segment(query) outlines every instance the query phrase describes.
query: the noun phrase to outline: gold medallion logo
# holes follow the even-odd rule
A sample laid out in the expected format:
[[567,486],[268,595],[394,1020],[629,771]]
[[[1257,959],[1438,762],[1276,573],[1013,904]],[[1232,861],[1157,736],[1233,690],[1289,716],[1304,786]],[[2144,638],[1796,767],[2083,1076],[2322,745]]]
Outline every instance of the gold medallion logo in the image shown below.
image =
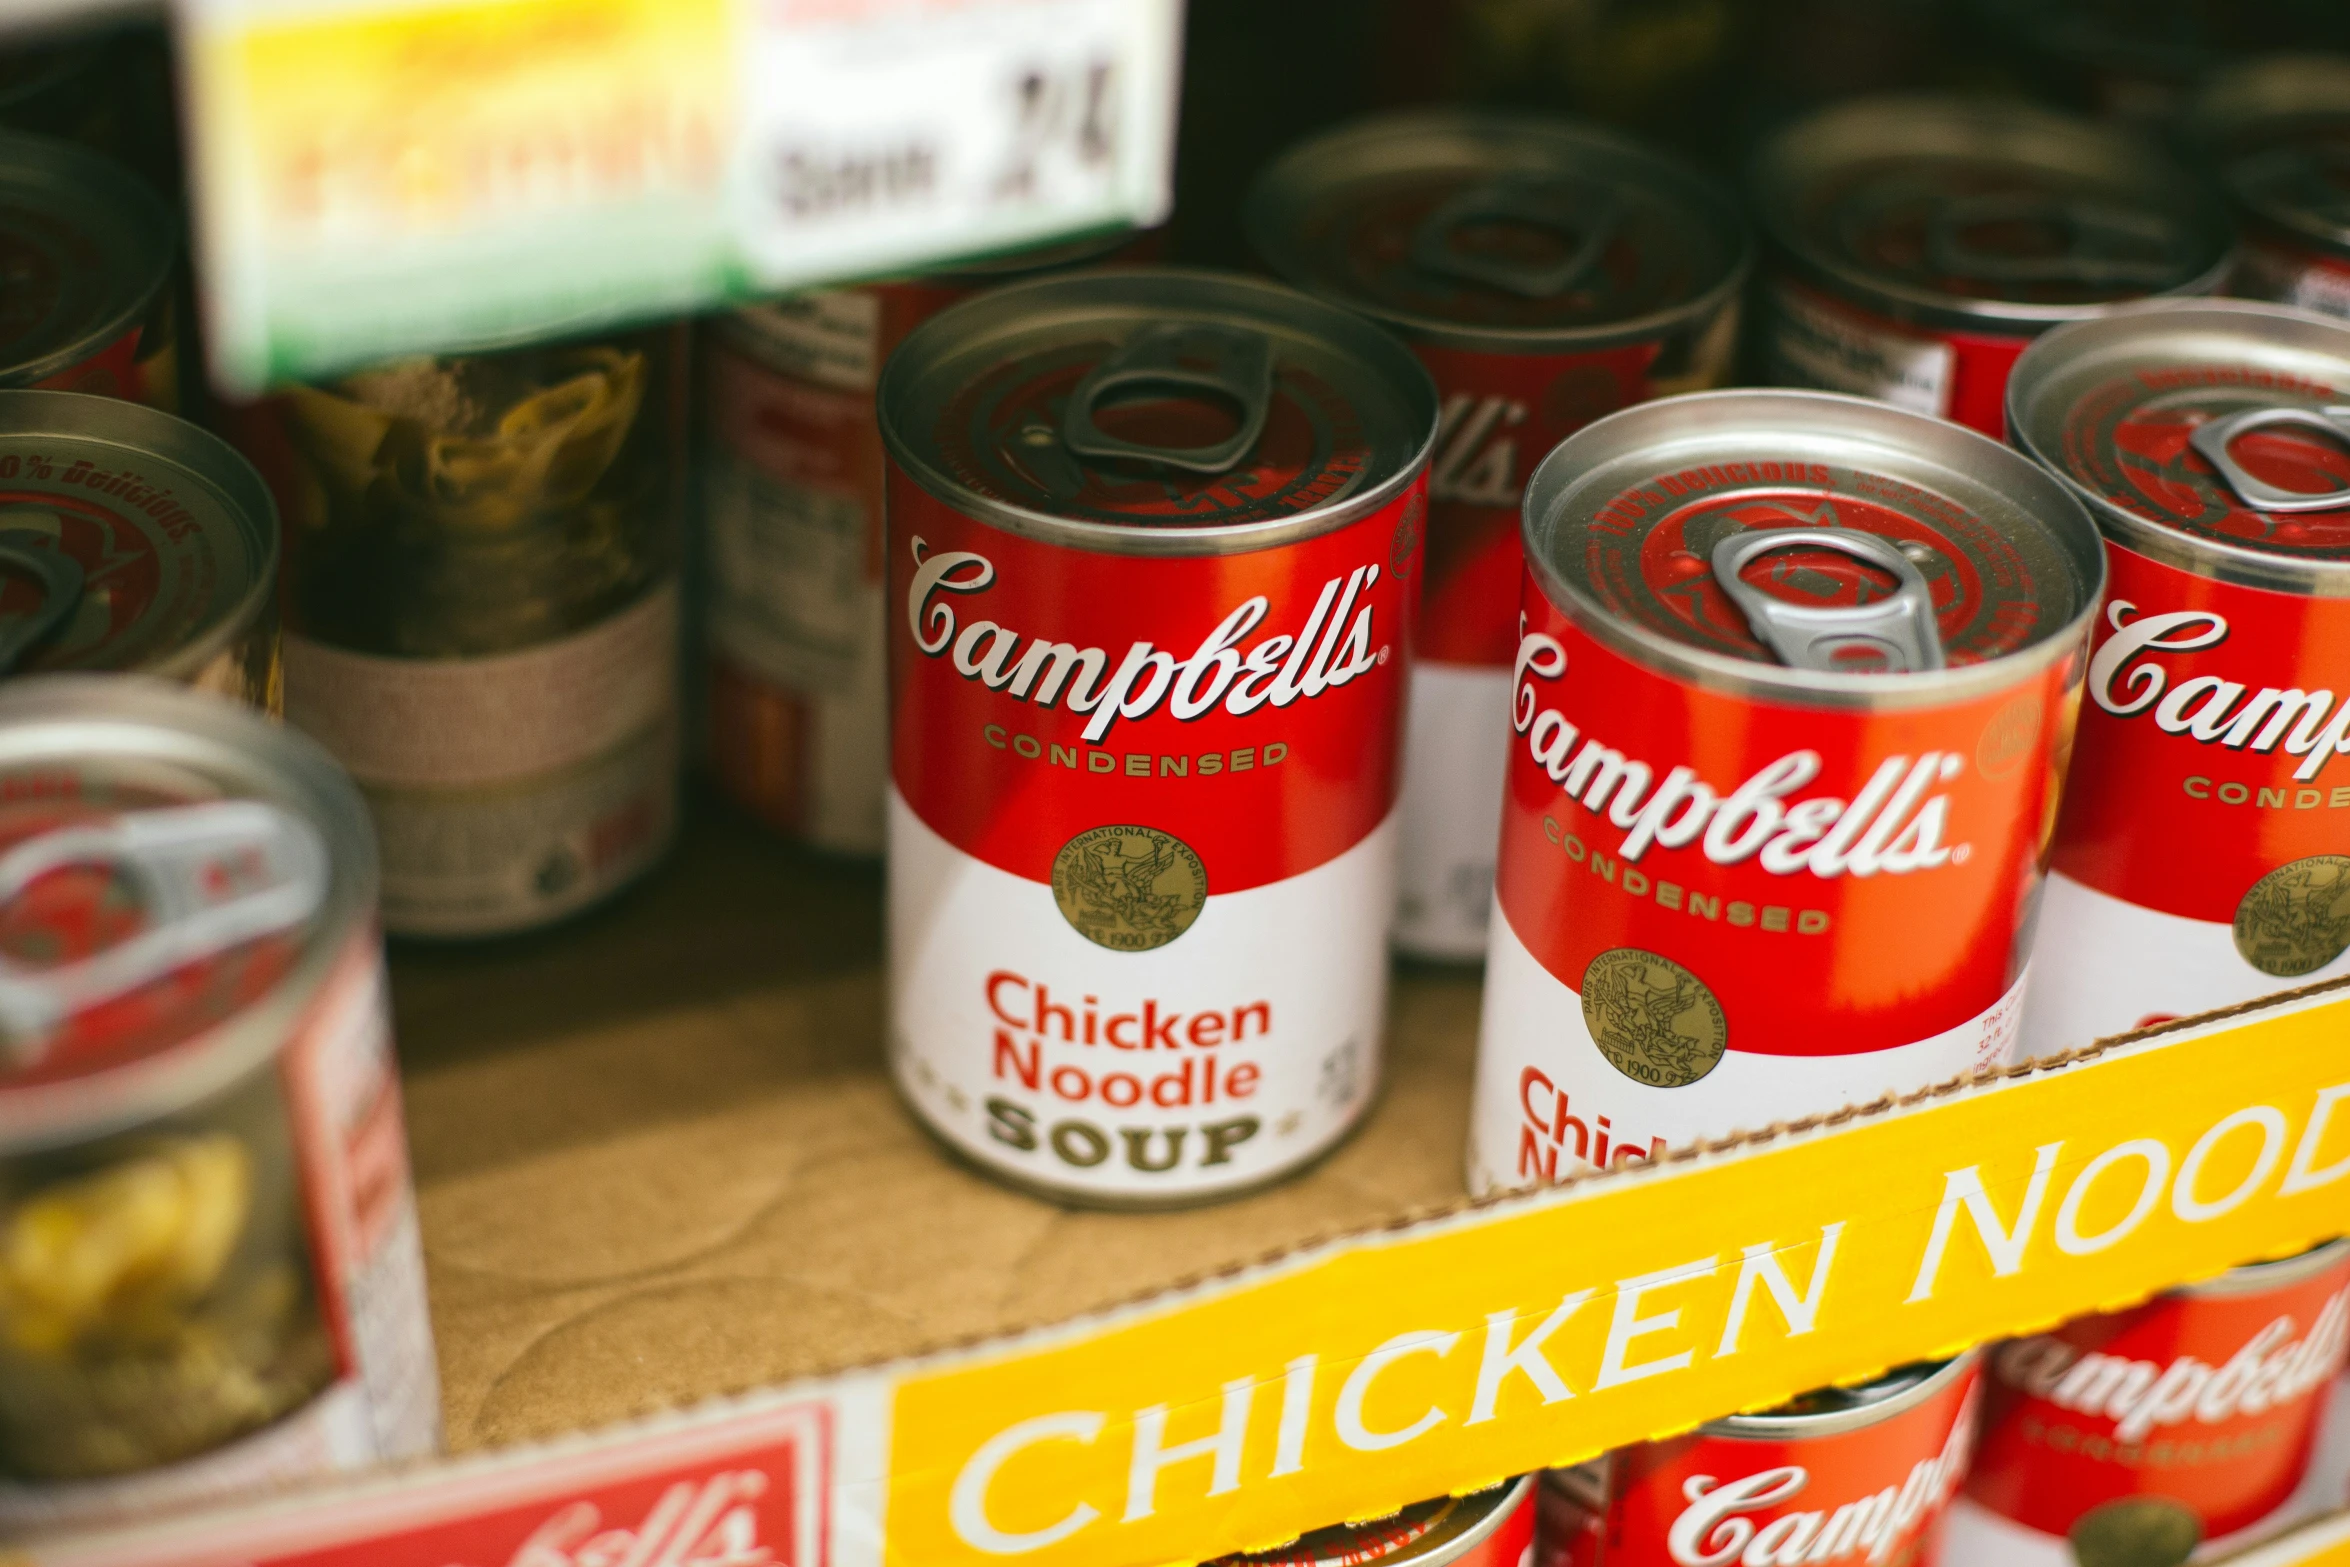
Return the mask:
[[2202,1540],[2200,1517],[2186,1505],[2166,1497],[2148,1495],[2118,1499],[2090,1509],[2073,1524],[2068,1537],[2079,1567],[2183,1567]]
[[2233,920],[2234,945],[2247,963],[2266,975],[2288,978],[2308,974],[2330,963],[2350,947],[2350,856],[2315,854],[2276,868],[2255,882],[2240,902]]
[[1162,947],[1180,937],[1197,919],[1207,897],[1207,879],[1201,858],[1184,841],[1156,828],[1123,825],[1092,828],[1073,837],[1056,854],[1050,876],[1057,907],[1070,926],[1095,944],[1117,951],[1140,952]]
[[1602,1054],[1621,1073],[1639,1083],[1659,1087],[1680,1087],[1700,1080],[1716,1066],[1727,1048],[1727,1025],[1724,1012],[1711,990],[1686,967],[1642,949],[1621,948],[1599,953],[1583,971],[1580,1000],[1586,1025]]

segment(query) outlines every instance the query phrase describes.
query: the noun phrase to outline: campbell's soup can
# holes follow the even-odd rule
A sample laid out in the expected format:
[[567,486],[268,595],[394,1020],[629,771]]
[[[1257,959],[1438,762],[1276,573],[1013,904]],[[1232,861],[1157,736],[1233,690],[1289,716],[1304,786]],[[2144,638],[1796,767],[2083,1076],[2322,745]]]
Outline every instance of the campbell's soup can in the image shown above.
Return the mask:
[[1534,475],[1525,505],[1527,580],[1510,715],[1509,768],[1468,1155],[1471,1190],[1486,1192],[1657,1157],[1668,1147],[1837,1109],[2005,1061],[2020,1012],[2028,931],[2079,697],[2087,628],[2104,577],[2100,539],[2078,501],[2034,465],[1972,431],[1875,402],[1811,392],[1700,393],[1614,414],[1566,441]]
[[2206,301],[2137,310],[2054,334],[2019,363],[2010,403],[2015,443],[2065,481],[2090,507],[2105,535],[2111,586],[2095,630],[2080,731],[2038,934],[2022,1046],[2037,1055],[2350,971],[2350,591],[2350,323],[2273,306]]
[[1761,1567],[1765,1564],[1903,1564],[1930,1567],[1941,1557],[1942,1523],[1968,1470],[1979,1383],[1977,1354],[1973,1350],[1953,1360],[1902,1367],[1862,1386],[1814,1392],[1772,1411],[1711,1421],[1692,1433],[1617,1450],[1589,1464],[1545,1473],[1535,1567]]
[[887,866],[892,1070],[913,1111],[953,1148],[993,1174],[1066,1200],[1138,1206],[1206,1200],[1278,1178],[1334,1147],[1367,1110],[1380,1074],[1401,731],[1436,404],[1426,372],[1370,323],[1280,286],[1202,270],[1133,269],[1018,284],[949,309],[909,336],[883,373],[878,414],[891,460],[888,531],[892,762]]
[[2254,60],[2218,73],[2198,95],[2189,122],[2195,142],[2214,167],[2240,226],[2242,249],[2228,292],[2350,317],[2350,57],[2296,53]]
[[2022,104],[1920,95],[1865,99],[1819,111],[1778,134],[1759,151],[1750,170],[1752,195],[1773,249],[1761,333],[1765,373],[1773,383],[1868,395],[2000,436],[2006,378],[2019,353],[2047,328],[2152,295],[2212,293],[2232,264],[2232,234],[2224,209],[2191,175],[2119,130]]
[[238,441],[269,477],[288,522],[285,659],[286,716],[349,770],[369,803],[381,852],[383,923],[395,937],[477,938],[541,928],[612,897],[660,863],[676,833],[680,761],[678,567],[685,407],[681,327],[600,340],[390,362],[228,412]]
[[1306,141],[1275,162],[1250,192],[1247,214],[1254,246],[1286,280],[1376,320],[1405,339],[1436,380],[1442,409],[1429,480],[1428,562],[1407,724],[1397,947],[1420,958],[1472,959],[1484,956],[1502,783],[1505,720],[1520,578],[1519,505],[1526,476],[1554,444],[1593,419],[1648,398],[1717,386],[1729,372],[1751,244],[1731,197],[1678,159],[1606,130],[1543,116],[1447,111],[1383,116]]
[[280,552],[279,518],[263,479],[235,451],[205,430],[169,414],[113,398],[51,391],[0,390],[0,673],[97,672],[146,674],[215,692],[275,713],[282,705],[276,589]]
[[1435,1498],[1362,1523],[1338,1524],[1315,1530],[1284,1546],[1218,1558],[1205,1567],[1533,1567],[1537,1518],[1537,1476],[1526,1475],[1466,1496]]
[[1974,1473],[1951,1522],[1950,1567],[2170,1567],[2225,1551],[2286,1513],[2308,1467],[2328,1395],[2350,1344],[2350,1243],[2336,1242],[2299,1257],[2247,1267],[2126,1311],[2077,1319],[2049,1334],[2015,1341],[1990,1351],[1985,1417]]
[[178,229],[169,207],[135,175],[105,155],[50,137],[0,131],[0,275],[7,278],[7,293],[0,305],[0,387],[35,388],[110,396],[173,411],[178,401],[176,338],[170,284],[178,251]]
[[706,431],[701,500],[709,578],[707,641],[709,756],[717,784],[732,800],[772,827],[829,851],[871,855],[882,851],[887,764],[883,528],[885,463],[874,409],[874,389],[886,358],[913,328],[940,310],[989,286],[1131,254],[1139,241],[1122,234],[1035,250],[954,271],[811,292],[714,317],[702,330]]
[[0,1536],[152,1517],[169,1509],[430,1452],[438,1440],[437,1382],[377,926],[373,845],[360,797],[319,748],[245,708],[156,681],[42,675],[0,687],[0,1481]]

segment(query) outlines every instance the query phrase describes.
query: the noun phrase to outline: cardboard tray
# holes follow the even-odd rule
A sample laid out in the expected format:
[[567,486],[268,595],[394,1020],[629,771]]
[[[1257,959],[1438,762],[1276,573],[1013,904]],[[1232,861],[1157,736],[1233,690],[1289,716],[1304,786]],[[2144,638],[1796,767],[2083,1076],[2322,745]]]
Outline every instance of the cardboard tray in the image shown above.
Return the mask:
[[[1460,1195],[1477,988],[1469,973],[1400,970],[1386,1094],[1363,1133],[1305,1176],[1241,1202],[1161,1216],[1070,1212],[1003,1189],[945,1159],[897,1105],[883,1066],[878,876],[785,849],[724,818],[696,825],[673,867],[615,907],[556,933],[490,948],[401,951],[395,993],[451,1459],[191,1519],[33,1545],[36,1562],[560,1563],[595,1530],[627,1530],[646,1563],[717,1559],[746,1539],[801,1567],[993,1561],[1096,1567],[1191,1561],[1645,1437],[2303,1248],[2350,1225],[2350,993],[2333,986],[2081,1052],[2076,1057],[1477,1207]],[[2194,1175],[2184,1198],[2137,1200],[2145,1164],[2095,1155],[2148,1138]]]

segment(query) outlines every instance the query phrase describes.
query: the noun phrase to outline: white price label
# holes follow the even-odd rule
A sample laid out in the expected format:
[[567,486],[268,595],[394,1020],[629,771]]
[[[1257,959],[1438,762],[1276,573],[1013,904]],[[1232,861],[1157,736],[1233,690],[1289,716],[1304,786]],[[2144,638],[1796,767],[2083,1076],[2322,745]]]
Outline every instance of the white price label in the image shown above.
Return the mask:
[[839,276],[873,274],[950,254],[975,255],[1031,244],[1090,226],[1157,220],[1168,207],[1180,14],[1176,0],[774,0],[753,25],[740,94],[747,108],[730,214],[746,268],[761,287],[782,288]]

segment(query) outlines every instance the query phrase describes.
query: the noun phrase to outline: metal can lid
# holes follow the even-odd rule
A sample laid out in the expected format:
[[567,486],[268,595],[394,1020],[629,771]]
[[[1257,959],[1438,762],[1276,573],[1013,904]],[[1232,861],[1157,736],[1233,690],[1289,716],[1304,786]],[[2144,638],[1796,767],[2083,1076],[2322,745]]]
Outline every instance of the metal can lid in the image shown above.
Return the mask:
[[2192,1298],[2224,1298],[2263,1293],[2294,1286],[2343,1266],[2350,1258],[2350,1238],[2336,1238],[2287,1257],[2238,1266],[2215,1278],[2185,1287],[2179,1293]]
[[1495,1533],[1530,1494],[1538,1479],[1530,1473],[1463,1497],[1446,1496],[1416,1503],[1384,1517],[1359,1523],[1333,1525],[1310,1532],[1282,1547],[1218,1558],[1205,1567],[1409,1567],[1439,1567],[1459,1561]]
[[1865,399],[1811,392],[1729,391],[1670,398],[1612,414],[1568,438],[1537,468],[1523,502],[1526,557],[1555,604],[1629,656],[1700,684],[1829,706],[1897,706],[1950,700],[2011,682],[2018,661],[2060,657],[2094,608],[2105,580],[2103,546],[2080,502],[2030,463],[1972,430]]
[[2280,306],[2217,300],[2150,304],[2061,329],[2037,341],[2015,364],[2007,389],[2010,438],[2084,496],[2107,535],[2131,548],[2195,572],[2288,592],[2350,597],[2350,322]]
[[349,782],[314,743],[227,700],[158,682],[123,677],[42,676],[0,686],[0,1153],[73,1143],[177,1111],[237,1080],[280,1048],[348,937],[368,919],[375,897],[375,862],[363,804]]
[[1460,346],[1522,351],[1629,340],[1716,309],[1737,291],[1749,266],[1752,242],[1730,194],[1680,159],[1621,135],[1576,121],[1540,115],[1448,110],[1384,115],[1319,135],[1290,149],[1260,175],[1246,198],[1245,221],[1256,251],[1287,281],[1416,335]]
[[123,400],[60,392],[0,390],[0,671],[89,670],[191,677],[252,624],[270,602],[280,544],[276,510],[264,483],[248,462],[222,441],[187,421]]
[[1915,1362],[1896,1367],[1858,1384],[1818,1389],[1770,1409],[1710,1421],[1701,1428],[1708,1435],[1780,1442],[1791,1438],[1826,1436],[1861,1428],[1893,1417],[1931,1399],[1969,1372],[1980,1352],[1972,1348],[1948,1360]]
[[2335,252],[2350,252],[2350,56],[2296,53],[2253,60],[2219,73],[2198,94],[2188,121],[2191,133],[2216,163],[2224,186],[2246,214]]
[[169,210],[136,176],[98,153],[46,136],[0,133],[0,274],[9,280],[0,298],[0,386],[31,386],[78,363],[135,326],[165,287],[176,252],[176,229]]
[[2113,303],[2161,294],[2209,292],[2232,260],[2233,236],[2224,211],[2184,170],[2125,134],[2093,122],[2020,104],[1928,95],[1891,95],[1830,107],[1792,125],[1765,144],[1751,170],[1752,191],[1772,239],[1800,275],[1893,314],[1950,324],[2003,324],[2022,332],[2088,314]]
[[889,453],[921,487],[958,509],[1020,534],[1106,552],[1191,556],[1263,548],[1330,529],[1385,504],[1414,480],[1434,438],[1437,398],[1425,369],[1398,343],[1367,321],[1280,285],[1195,268],[1138,268],[1045,278],[990,291],[943,311],[912,332],[887,363],[877,394],[878,421]]

